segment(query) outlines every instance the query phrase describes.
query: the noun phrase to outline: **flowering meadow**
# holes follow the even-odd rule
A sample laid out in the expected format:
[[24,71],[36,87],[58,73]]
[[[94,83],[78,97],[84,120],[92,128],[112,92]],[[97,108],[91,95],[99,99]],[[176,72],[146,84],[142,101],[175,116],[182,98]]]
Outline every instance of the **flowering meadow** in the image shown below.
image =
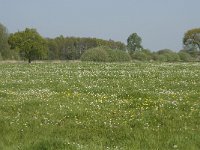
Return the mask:
[[62,150],[118,150],[159,150],[167,150],[171,149],[188,150],[196,150],[200,149],[200,63],[106,63],[67,62],[63,63],[34,63],[30,64],[20,63],[0,63],[0,149],[5,150]]

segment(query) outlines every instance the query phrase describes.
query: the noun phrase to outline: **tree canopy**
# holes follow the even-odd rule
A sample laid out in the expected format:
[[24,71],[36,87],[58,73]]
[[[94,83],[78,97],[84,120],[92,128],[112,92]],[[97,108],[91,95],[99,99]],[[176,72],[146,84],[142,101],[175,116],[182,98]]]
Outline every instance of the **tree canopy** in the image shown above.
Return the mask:
[[183,43],[186,48],[189,49],[195,49],[200,50],[200,28],[193,28],[195,29],[188,30],[185,34],[183,39]]
[[129,52],[132,53],[138,50],[141,50],[143,48],[141,44],[142,42],[142,40],[140,36],[139,37],[137,33],[134,33],[130,35],[127,40],[127,47]]
[[68,60],[78,60],[86,50],[97,47],[101,46],[105,46],[110,48],[113,49],[119,49],[123,51],[127,50],[126,49],[126,45],[125,44],[121,42],[117,42],[112,40],[106,40],[94,38],[91,38],[69,37],[60,36],[53,39],[47,39],[48,43],[49,50],[48,55],[49,59],[55,60],[53,59]]
[[[183,40],[184,48],[178,53],[174,51],[168,49],[164,49],[154,52],[143,48],[142,43],[142,38],[136,33],[132,33],[127,39],[127,45],[122,42],[115,41],[111,40],[105,40],[96,38],[84,37],[68,37],[60,36],[53,38],[44,38],[38,33],[36,29],[31,29],[27,28],[23,31],[19,31],[15,33],[9,34],[6,27],[0,23],[0,60],[28,60],[29,63],[35,60],[46,60],[44,59],[53,60],[83,60],[84,57],[82,57],[83,54],[89,57],[95,56],[95,59],[101,56],[99,55],[104,53],[102,47],[106,47],[105,51],[108,56],[108,60],[109,62],[129,60],[131,55],[132,60],[141,61],[165,61],[169,62],[182,61],[200,61],[200,28],[191,29],[187,31],[184,35]],[[95,49],[97,48],[102,48],[99,50]],[[91,50],[86,53],[84,53],[88,50]],[[102,55],[103,58],[107,56]],[[128,53],[126,53],[128,49]]]
[[47,53],[47,47],[46,40],[40,36],[40,34],[35,30],[37,29],[31,29],[27,28],[23,31],[14,33],[15,34],[11,34],[8,41],[12,49],[15,49],[19,51],[22,58],[23,57],[24,59],[28,59],[28,62],[31,63],[31,61],[37,59],[41,59],[45,57]]
[[4,59],[5,59],[9,58],[9,50],[8,39],[9,35],[7,30],[5,26],[0,23],[0,56]]

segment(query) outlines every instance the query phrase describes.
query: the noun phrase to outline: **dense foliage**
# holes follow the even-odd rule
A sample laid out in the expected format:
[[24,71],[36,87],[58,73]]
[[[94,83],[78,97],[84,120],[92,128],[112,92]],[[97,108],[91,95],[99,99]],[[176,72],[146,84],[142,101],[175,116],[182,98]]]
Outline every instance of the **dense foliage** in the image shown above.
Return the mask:
[[46,55],[47,51],[47,47],[45,39],[43,39],[35,29],[30,29],[26,28],[24,31],[18,32],[14,34],[11,34],[8,40],[8,41],[11,46],[11,48],[19,51],[20,55],[23,59],[28,59],[28,60],[30,64],[32,60],[39,59],[44,59]]
[[200,121],[199,117],[200,111],[199,99],[200,95],[200,64],[198,63],[83,63],[76,63],[45,63],[28,65],[23,63],[17,64],[0,64],[0,99],[1,103],[0,108],[0,149],[5,150],[19,149],[26,150],[44,150],[48,149],[71,150],[119,150],[169,150],[173,149],[188,150],[200,150]]
[[180,51],[178,54],[181,61],[186,62],[193,61],[193,57],[188,53],[186,52]]
[[[30,38],[29,43],[27,39],[30,35],[23,37],[20,31],[9,35],[6,27],[0,24],[0,60],[6,60],[11,59],[20,60],[28,59],[29,61],[36,60],[78,60],[83,59],[82,55],[88,50],[94,49],[94,51],[96,47],[108,47],[106,52],[109,56],[108,61],[106,57],[100,61],[107,61],[111,62],[122,61],[129,61],[130,58],[126,52],[130,54],[132,61],[146,61],[175,62],[179,62],[200,61],[200,52],[199,48],[200,42],[200,30],[199,28],[188,30],[183,37],[183,41],[184,49],[177,52],[168,49],[160,50],[153,52],[150,50],[143,48],[142,43],[142,39],[137,33],[133,33],[128,37],[126,46],[124,43],[111,40],[106,40],[94,38],[67,37],[61,36],[54,38],[47,38],[45,39],[40,36],[39,33],[35,33],[41,38]],[[92,56],[93,55],[99,55],[98,53],[90,52]],[[21,36],[24,38],[19,38],[13,37],[15,35]],[[15,50],[10,50],[10,47],[15,48]],[[8,43],[8,38],[9,40],[10,45],[9,47]],[[32,47],[30,42],[32,39]],[[46,43],[45,46],[41,43]],[[39,42],[41,44],[35,44]],[[24,46],[28,44],[28,47]],[[115,52],[111,51],[115,49]],[[97,59],[93,60],[97,62]],[[18,44],[21,43],[21,46]],[[27,32],[26,31],[21,32]]]
[[102,62],[108,62],[109,59],[108,54],[105,49],[105,47],[95,47],[97,48],[93,48],[85,51],[81,57],[81,60],[83,61],[87,61]]
[[122,42],[117,42],[110,40],[109,41],[100,39],[92,38],[84,38],[66,37],[61,36],[54,39],[46,39],[48,40],[49,50],[49,59],[54,60],[59,60],[57,59],[64,60],[79,60],[81,56],[86,50],[97,47],[102,46],[108,47],[112,49],[119,49],[123,51],[127,50],[125,44],[121,43]]
[[129,53],[125,52],[127,51],[123,51],[116,49],[112,49],[106,48],[108,49],[105,49],[108,55],[108,61],[111,62],[126,62],[131,61],[131,57],[130,57]]
[[142,39],[137,33],[133,33],[128,37],[127,42],[127,47],[129,52],[132,53],[139,50],[143,49],[142,44],[141,46],[142,40]]
[[85,51],[81,57],[82,62],[83,61],[87,61],[102,62],[126,62],[131,60],[131,58],[129,54],[127,52],[119,50],[108,48],[110,47],[106,47],[100,46],[102,47],[98,47],[90,49]]
[[133,60],[146,61],[150,61],[154,58],[152,58],[152,53],[149,51],[151,50],[143,49],[142,50],[136,51],[132,53],[131,52],[131,56]]
[[13,59],[18,59],[17,53],[10,50],[10,48],[8,42],[9,35],[7,30],[5,26],[0,23],[0,60]]
[[200,28],[194,28],[196,29],[191,29],[186,32],[184,36],[183,41],[184,46],[188,49],[195,49],[200,50]]

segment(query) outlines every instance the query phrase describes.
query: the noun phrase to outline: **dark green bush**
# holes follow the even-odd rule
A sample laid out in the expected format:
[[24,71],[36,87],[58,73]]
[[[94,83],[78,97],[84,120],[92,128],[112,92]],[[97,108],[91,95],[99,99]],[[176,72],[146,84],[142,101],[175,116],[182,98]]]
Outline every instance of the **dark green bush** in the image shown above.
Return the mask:
[[178,54],[180,58],[181,61],[188,62],[193,60],[193,59],[189,53],[183,52],[179,52]]
[[192,59],[191,61],[200,61],[200,51],[196,49],[191,49],[193,48],[189,49],[185,49],[180,51],[180,54],[182,52],[186,53],[190,55]]
[[116,50],[115,48],[115,50],[107,48],[105,48],[106,53],[107,51],[108,57],[108,61],[111,62],[122,62],[131,61],[131,59],[130,55],[126,52],[121,50]]
[[95,48],[90,49],[86,51],[85,51],[81,57],[82,62],[83,61],[87,61],[102,62],[121,62],[130,61],[131,59],[130,55],[124,51],[120,50],[114,50],[107,47],[97,47]]
[[157,53],[160,55],[168,53],[175,53],[171,50],[169,49],[161,49],[163,50],[159,50]]
[[166,62],[175,62],[180,61],[180,59],[179,55],[175,52],[171,51],[173,50],[166,49],[162,49],[164,50],[159,50],[159,51],[153,54],[153,60],[157,61]]
[[173,52],[174,53],[166,53],[158,55],[158,61],[167,62],[175,62],[180,61],[180,58],[178,54]]
[[87,61],[102,62],[108,62],[109,58],[108,59],[108,54],[103,47],[97,47],[95,48],[89,49],[85,51],[81,57],[81,60],[83,61]]
[[131,56],[133,60],[145,61],[149,61],[152,60],[152,55],[150,51],[145,49],[140,51],[135,51]]

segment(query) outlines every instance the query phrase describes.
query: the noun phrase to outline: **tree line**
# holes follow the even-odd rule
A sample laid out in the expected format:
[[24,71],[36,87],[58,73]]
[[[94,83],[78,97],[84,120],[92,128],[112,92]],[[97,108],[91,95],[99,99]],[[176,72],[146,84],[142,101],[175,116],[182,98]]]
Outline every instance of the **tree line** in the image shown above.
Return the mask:
[[105,40],[94,38],[88,38],[66,37],[60,36],[53,39],[49,39],[51,38],[45,39],[47,40],[48,50],[48,59],[53,60],[79,60],[81,56],[86,50],[97,47],[103,46],[108,47],[112,49],[119,49],[123,51],[127,50],[126,49],[126,45],[121,42],[116,42],[112,40]]
[[[91,58],[88,54],[98,57],[100,56],[93,53],[98,52],[102,52],[102,48],[109,49],[105,51],[108,53],[112,51],[110,49],[115,50],[109,53],[118,57],[115,58],[116,62],[119,57],[122,60],[128,60],[129,56],[132,60],[145,61],[162,61],[166,62],[187,61],[200,61],[200,28],[192,29],[188,30],[185,34],[183,38],[183,49],[178,52],[175,52],[169,49],[165,49],[154,52],[150,50],[143,48],[142,43],[142,38],[136,33],[132,33],[127,39],[127,45],[121,42],[110,40],[106,40],[94,38],[67,37],[61,36],[54,38],[44,38],[38,33],[36,29],[31,29],[27,28],[23,31],[17,31],[19,32],[9,34],[7,29],[4,25],[0,24],[0,60],[26,60],[30,63],[34,60],[80,60],[82,55],[88,50],[91,50],[87,54],[87,58]],[[128,57],[126,59],[122,59],[119,55]],[[100,47],[101,50],[94,49]],[[122,51],[123,53],[119,52]]]

